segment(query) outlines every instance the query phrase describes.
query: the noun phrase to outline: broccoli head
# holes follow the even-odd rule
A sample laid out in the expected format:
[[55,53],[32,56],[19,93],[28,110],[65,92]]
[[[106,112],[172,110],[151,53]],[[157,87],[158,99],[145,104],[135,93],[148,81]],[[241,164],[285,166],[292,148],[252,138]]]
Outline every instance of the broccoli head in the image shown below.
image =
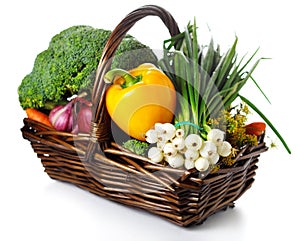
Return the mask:
[[149,144],[147,142],[143,142],[135,139],[130,139],[124,142],[123,142],[122,146],[127,149],[134,153],[138,154],[139,155],[145,156],[149,148]]
[[[91,88],[94,80],[94,74],[101,57],[103,49],[110,35],[111,31],[101,29],[97,29],[90,26],[74,26],[64,30],[52,38],[47,49],[37,55],[31,73],[25,76],[18,89],[19,98],[20,104],[23,109],[30,108],[47,108],[50,102],[55,105],[75,94],[82,89]],[[156,63],[157,59],[151,49],[138,41],[130,35],[126,35],[117,50],[112,63],[112,68],[131,69],[145,62]]]

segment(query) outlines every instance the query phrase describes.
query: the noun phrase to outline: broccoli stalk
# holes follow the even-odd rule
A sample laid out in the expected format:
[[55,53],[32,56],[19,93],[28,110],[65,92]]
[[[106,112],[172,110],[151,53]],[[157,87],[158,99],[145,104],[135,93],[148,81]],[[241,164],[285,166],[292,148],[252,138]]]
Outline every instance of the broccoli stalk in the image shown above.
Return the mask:
[[[88,26],[73,26],[61,32],[53,37],[50,42],[48,49],[38,54],[35,60],[32,72],[24,77],[18,89],[19,99],[22,108],[50,109],[83,89],[91,89],[93,83],[95,72],[103,50],[111,32],[107,30],[98,29]],[[116,52],[115,57],[112,63],[112,68],[131,69],[145,62],[156,63],[157,59],[154,53],[147,47],[129,35],[125,36]]]

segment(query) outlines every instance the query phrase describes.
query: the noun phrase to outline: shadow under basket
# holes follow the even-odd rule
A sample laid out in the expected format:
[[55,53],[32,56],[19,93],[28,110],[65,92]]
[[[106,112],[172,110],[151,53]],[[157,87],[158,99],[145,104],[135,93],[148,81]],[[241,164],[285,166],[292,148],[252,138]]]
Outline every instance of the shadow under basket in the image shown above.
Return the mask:
[[149,5],[140,8],[127,15],[113,31],[105,47],[97,70],[92,101],[94,108],[91,133],[78,135],[57,131],[42,124],[26,118],[24,120],[24,126],[21,130],[24,138],[29,140],[33,149],[41,160],[46,172],[51,178],[75,184],[79,187],[102,197],[130,206],[146,210],[180,226],[189,226],[195,224],[200,224],[211,215],[219,211],[233,206],[235,201],[251,187],[256,173],[258,158],[267,148],[261,137],[257,146],[242,148],[237,155],[235,165],[225,169],[221,169],[214,173],[208,175],[202,180],[195,169],[189,170],[175,169],[159,164],[150,163],[147,158],[131,153],[115,143],[111,135],[110,124],[110,119],[105,107],[105,91],[107,87],[103,80],[104,74],[109,70],[111,61],[120,41],[135,22],[147,16],[151,15],[160,17],[172,36],[179,33],[178,27],[172,16],[165,10],[157,6]]

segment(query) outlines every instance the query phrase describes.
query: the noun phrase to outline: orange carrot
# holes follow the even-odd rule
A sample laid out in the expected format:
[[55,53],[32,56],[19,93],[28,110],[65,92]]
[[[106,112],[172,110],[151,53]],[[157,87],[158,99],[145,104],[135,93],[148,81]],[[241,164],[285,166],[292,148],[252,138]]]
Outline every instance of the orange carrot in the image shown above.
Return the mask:
[[50,124],[49,117],[47,115],[33,108],[28,108],[25,110],[28,118],[35,121],[42,123],[47,126],[52,127],[51,122]]
[[254,122],[245,126],[246,130],[246,133],[249,134],[255,135],[258,136],[262,135],[266,128],[266,124],[262,122]]

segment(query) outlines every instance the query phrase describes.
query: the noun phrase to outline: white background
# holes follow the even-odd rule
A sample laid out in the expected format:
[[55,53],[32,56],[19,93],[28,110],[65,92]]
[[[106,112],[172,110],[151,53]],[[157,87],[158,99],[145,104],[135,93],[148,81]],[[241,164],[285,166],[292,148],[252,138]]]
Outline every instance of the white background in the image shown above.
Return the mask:
[[[245,1],[206,1],[145,0],[125,1],[112,0],[108,1],[76,0],[71,1],[55,0],[49,1],[11,0],[1,1],[0,8],[1,43],[0,48],[1,88],[0,148],[1,152],[0,181],[1,196],[0,201],[0,240],[58,240],[162,240],[166,241],[189,240],[229,240],[233,241],[274,240],[299,240],[299,182],[298,178],[300,165],[298,140],[299,130],[299,84],[299,15],[295,1],[263,1],[259,0]],[[293,155],[288,155],[277,140],[278,147],[262,155],[254,186],[236,202],[236,208],[215,215],[207,220],[203,225],[187,229],[181,228],[168,223],[155,216],[116,204],[69,185],[52,180],[43,172],[42,166],[27,141],[23,140],[21,134],[22,120],[25,115],[18,102],[17,88],[24,76],[30,72],[36,55],[46,48],[51,37],[65,28],[78,24],[85,24],[100,28],[111,29],[128,13],[138,7],[149,3],[163,6],[173,14],[181,29],[195,16],[199,27],[199,41],[205,44],[212,34],[216,42],[223,46],[224,51],[233,41],[236,34],[239,38],[239,52],[243,55],[260,47],[259,57],[269,57],[273,59],[263,61],[256,70],[254,76],[271,100],[272,105],[268,105],[251,83],[244,88],[243,94],[255,102],[269,118],[283,135],[293,151]],[[160,20],[152,17],[139,22],[130,33],[153,48],[160,48],[163,40],[169,36]],[[270,130],[269,134],[273,139],[277,139]],[[209,34],[208,27],[212,30]]]

